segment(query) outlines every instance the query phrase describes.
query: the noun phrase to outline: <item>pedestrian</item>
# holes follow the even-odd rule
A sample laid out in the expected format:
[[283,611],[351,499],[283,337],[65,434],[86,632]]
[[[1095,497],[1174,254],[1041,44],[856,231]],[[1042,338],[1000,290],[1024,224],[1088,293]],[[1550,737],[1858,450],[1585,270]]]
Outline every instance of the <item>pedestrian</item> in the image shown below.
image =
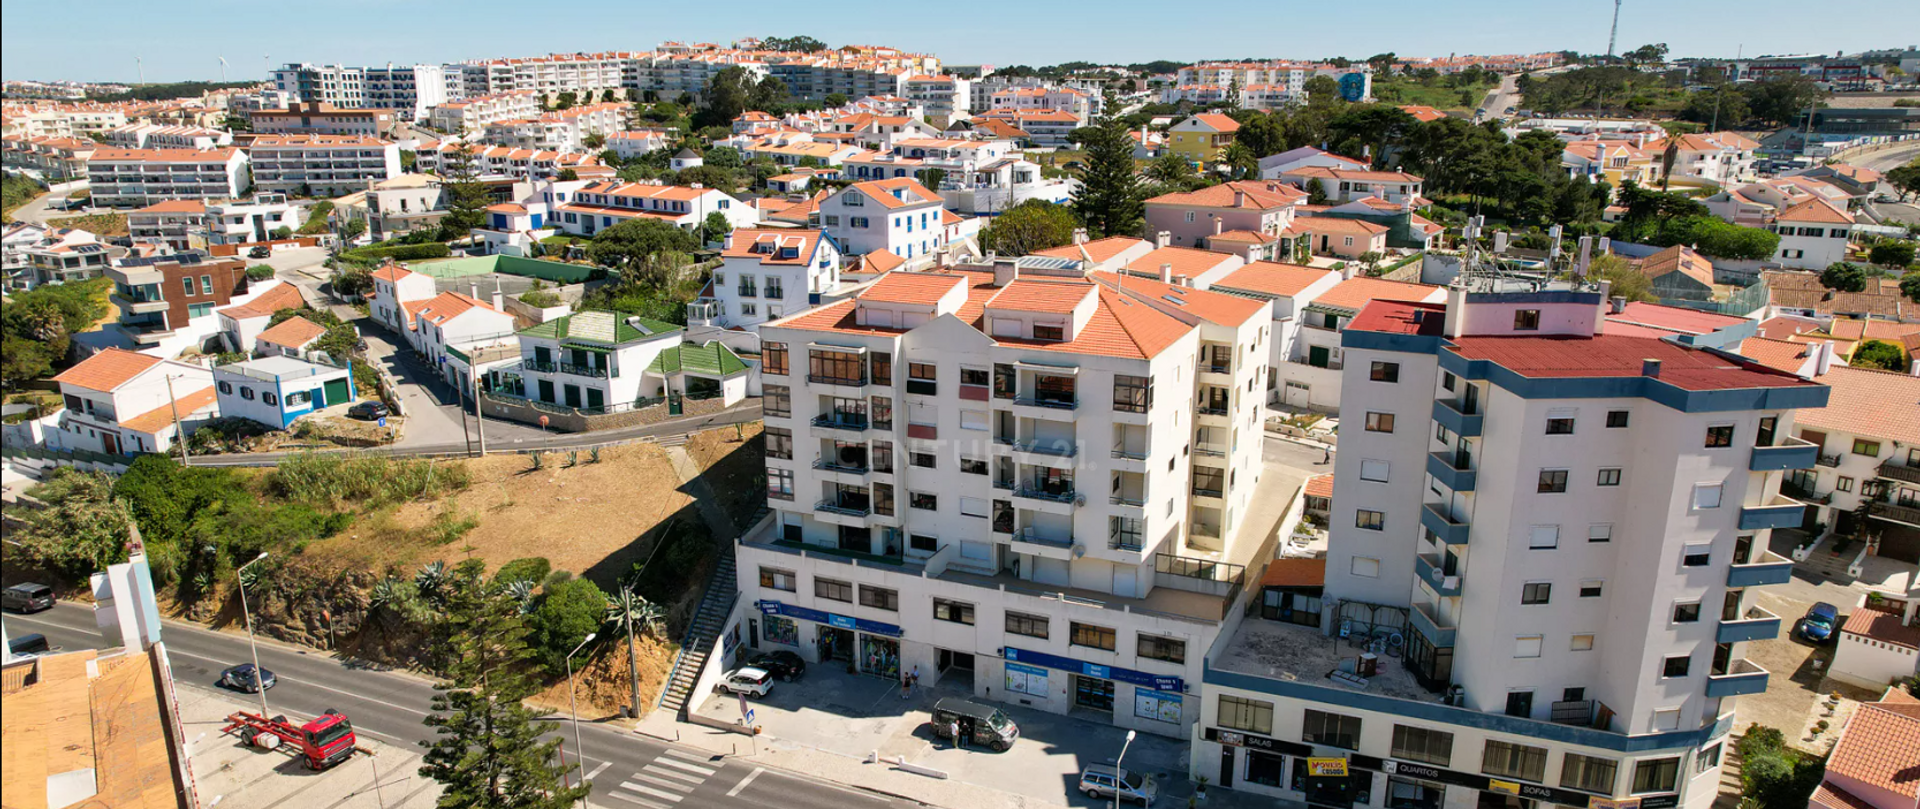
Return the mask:
[[1331,464],[1331,447],[1327,447],[1323,449],[1325,454],[1321,463],[1321,465]]
[[918,681],[920,678],[917,665],[915,665],[910,676],[911,680],[911,684],[913,688],[917,689]]
[[950,720],[948,724],[948,732],[954,746],[957,748],[962,746],[958,723]]
[[903,672],[900,676],[900,698],[904,700],[908,699],[910,690],[911,681],[908,675]]

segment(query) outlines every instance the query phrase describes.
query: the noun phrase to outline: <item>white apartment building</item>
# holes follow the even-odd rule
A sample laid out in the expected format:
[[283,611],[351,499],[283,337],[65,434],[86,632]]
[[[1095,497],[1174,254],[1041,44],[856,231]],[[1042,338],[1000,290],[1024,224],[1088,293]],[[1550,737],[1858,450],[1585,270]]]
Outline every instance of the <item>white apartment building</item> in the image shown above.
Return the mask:
[[[1352,275],[1351,269],[1344,273],[1262,262],[1215,282],[1215,288],[1258,297],[1272,297],[1276,302],[1275,317],[1285,319],[1274,326],[1283,335],[1275,341],[1274,378],[1268,382],[1271,401],[1293,408],[1342,413],[1346,360],[1343,333],[1362,310],[1374,301],[1441,302],[1446,294],[1442,287]],[[1298,290],[1289,295],[1279,294],[1279,290],[1296,284]]]
[[1330,204],[1336,205],[1372,197],[1400,207],[1419,207],[1422,203],[1423,178],[1405,172],[1360,170],[1312,165],[1305,165],[1277,173],[1278,179],[1304,189],[1317,185],[1325,195]]
[[990,77],[972,81],[969,90],[971,109],[976,112],[1002,108],[1015,109],[1043,109],[1069,112],[1083,119],[1090,119],[1101,114],[1104,108],[1104,98],[1101,94],[1069,87],[1037,78],[1025,77],[1015,78]]
[[192,237],[204,231],[206,202],[196,200],[172,200],[153,204],[127,213],[129,236],[135,242],[161,243],[176,251],[189,249],[192,245]]
[[280,134],[313,134],[372,137],[385,137],[393,132],[397,123],[395,112],[384,109],[351,109],[320,102],[291,102],[284,108],[261,109],[250,112],[248,118],[254,132],[259,135]]
[[144,207],[161,201],[189,199],[212,200],[239,197],[249,190],[246,153],[231,147],[202,150],[174,149],[98,149],[88,164],[88,178],[94,205],[105,207]]
[[203,222],[198,234],[204,236],[206,244],[213,245],[258,243],[272,240],[274,232],[283,227],[296,231],[305,224],[308,209],[288,201],[284,194],[261,193],[244,200],[227,200],[203,205]]
[[543,112],[539,94],[532,91],[509,91],[443,103],[429,109],[428,124],[441,132],[458,135],[481,131],[490,124],[500,121],[537,118]]
[[680,326],[609,311],[587,310],[559,318],[518,332],[519,361],[494,368],[487,377],[490,394],[595,413],[624,411],[662,397],[664,379],[645,379],[647,369],[663,351],[679,346],[685,332]]
[[590,235],[630,219],[649,218],[666,221],[688,230],[700,227],[711,213],[721,213],[736,228],[753,226],[758,216],[752,207],[717,189],[696,187],[664,185],[653,182],[626,183],[612,180],[584,184],[571,194],[571,198],[555,208],[557,221],[556,225],[571,234]]
[[[1671,175],[1674,180],[1696,180],[1715,187],[1728,186],[1751,174],[1759,143],[1735,132],[1724,131],[1720,132],[1682,135],[1675,138],[1677,153]],[[1668,138],[1648,142],[1642,149],[1656,156],[1663,154],[1668,144]]]
[[909,78],[903,84],[902,95],[910,101],[921,107],[924,115],[942,125],[955,120],[965,120],[973,108],[968,79],[953,76],[931,75],[917,75]]
[[349,109],[368,107],[365,72],[360,68],[335,65],[316,65],[305,63],[289,63],[272,72],[275,88],[288,94],[297,101],[326,104]]
[[591,104],[540,114],[535,117],[495,121],[486,125],[482,139],[488,143],[519,148],[575,152],[587,152],[586,139],[596,135],[607,138],[626,130],[630,107],[624,103],[611,102]]
[[821,226],[841,249],[850,255],[865,255],[878,249],[908,260],[909,267],[926,264],[947,242],[942,222],[943,199],[912,178],[892,178],[853,183],[822,201],[819,208]]
[[369,183],[393,178],[402,172],[399,146],[392,142],[365,136],[312,135],[269,135],[256,138],[249,149],[255,185],[262,191],[331,197],[366,189]]
[[389,110],[408,121],[424,120],[432,107],[457,99],[449,96],[450,86],[443,66],[425,64],[396,66],[389,64],[383,67],[362,68],[363,106]]
[[206,367],[108,347],[54,377],[65,403],[55,430],[49,431],[46,443],[50,449],[84,450],[112,454],[166,453],[183,427],[187,433],[212,417],[216,409],[212,375]]
[[642,129],[614,132],[607,135],[605,148],[612,151],[623,160],[630,160],[656,150],[667,148],[672,144],[672,133],[666,130],[650,129]]
[[[1836,262],[1845,260],[1855,220],[1853,214],[1823,199],[1812,199],[1781,211],[1768,228],[1780,236],[1776,260],[1784,266],[1819,271]],[[100,159],[96,153],[95,164]]]
[[520,178],[551,179],[564,169],[573,169],[584,175],[587,167],[601,167],[598,157],[588,154],[526,149],[442,141],[420,143],[415,150],[417,171],[447,174],[449,153],[462,149],[472,155],[472,166],[481,179]]
[[1877,538],[1877,555],[1920,564],[1920,416],[1910,407],[1890,407],[1907,393],[1920,392],[1920,380],[1910,375],[1851,367],[1834,361],[1832,353],[1813,345],[1813,380],[1831,387],[1831,397],[1824,408],[1803,410],[1795,421],[1796,436],[1818,448],[1817,465],[1791,471],[1781,489],[1783,494],[1808,505],[1807,527],[1822,526],[1833,536],[1856,536],[1863,532]]
[[915,666],[927,677],[970,676],[975,695],[1059,713],[1097,711],[1119,725],[1182,738],[1199,715],[1192,691],[1221,622],[1238,602],[1239,566],[1262,538],[1239,529],[1258,471],[1260,404],[1243,392],[1263,374],[1265,304],[1135,279],[1087,280],[1074,260],[1001,259],[986,268],[889,273],[856,297],[761,326],[769,494],[774,512],[739,542],[745,637],[758,648],[791,648],[810,661],[845,660],[865,673],[889,678]]
[[175,125],[159,125],[148,123],[133,123],[108,131],[106,135],[108,146],[128,149],[208,149],[230,145],[233,139],[232,132],[195,126]]
[[755,330],[760,324],[806,310],[840,287],[840,271],[843,258],[837,246],[819,230],[780,228],[740,228],[730,232],[721,253],[723,264],[714,270],[709,287],[689,308],[689,324]]
[[1788,581],[1792,562],[1767,550],[1771,529],[1799,524],[1803,506],[1776,493],[1785,471],[1814,464],[1815,447],[1790,437],[1796,410],[1824,405],[1827,388],[1720,352],[1656,338],[1601,334],[1605,287],[1502,291],[1480,278],[1449,287],[1444,305],[1379,300],[1365,307],[1343,333],[1345,406],[1331,507],[1331,536],[1321,585],[1281,587],[1262,593],[1262,615],[1246,619],[1211,661],[1191,771],[1223,787],[1320,805],[1445,809],[1620,805],[1705,809],[1716,799],[1737,697],[1765,690],[1770,673],[1746,658],[1746,642],[1777,636],[1782,619],[1753,604],[1749,588]]

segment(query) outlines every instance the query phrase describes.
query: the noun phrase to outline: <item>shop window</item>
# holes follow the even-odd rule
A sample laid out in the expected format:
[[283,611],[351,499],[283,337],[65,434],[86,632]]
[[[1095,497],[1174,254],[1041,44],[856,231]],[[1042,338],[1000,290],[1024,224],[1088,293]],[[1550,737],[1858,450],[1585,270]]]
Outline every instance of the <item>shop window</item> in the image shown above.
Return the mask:
[[1609,795],[1613,794],[1618,762],[1608,759],[1588,756],[1569,752],[1564,755],[1561,777],[1561,787]]
[[1217,722],[1220,727],[1263,735],[1271,735],[1273,722],[1273,703],[1245,698],[1222,694],[1217,699]]
[[767,567],[760,567],[760,587],[788,592],[794,592],[796,588],[797,576],[794,571]]
[[1309,709],[1304,713],[1302,739],[1308,743],[1350,749],[1357,749],[1362,720],[1356,717],[1318,711]]
[[1244,778],[1245,782],[1271,787],[1279,787],[1284,777],[1285,757],[1249,749],[1245,751],[1247,755],[1247,764]]
[[1049,637],[1049,618],[1045,616],[1033,615],[1009,611],[1005,615],[1005,631],[1010,634],[1045,639]]
[[1487,775],[1539,782],[1544,776],[1548,750],[1499,740],[1486,740],[1484,748],[1482,770]]
[[1449,765],[1454,735],[1445,731],[1396,724],[1393,731],[1391,755],[1396,758],[1422,762],[1444,767]]

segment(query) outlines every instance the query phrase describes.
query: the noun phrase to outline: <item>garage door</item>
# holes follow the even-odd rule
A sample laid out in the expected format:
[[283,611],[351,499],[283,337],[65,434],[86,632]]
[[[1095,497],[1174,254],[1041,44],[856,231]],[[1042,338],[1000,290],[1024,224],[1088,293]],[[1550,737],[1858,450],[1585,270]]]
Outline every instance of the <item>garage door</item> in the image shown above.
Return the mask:
[[319,406],[330,406],[346,402],[350,398],[348,381],[343,378],[327,381],[324,385],[324,391],[325,403]]

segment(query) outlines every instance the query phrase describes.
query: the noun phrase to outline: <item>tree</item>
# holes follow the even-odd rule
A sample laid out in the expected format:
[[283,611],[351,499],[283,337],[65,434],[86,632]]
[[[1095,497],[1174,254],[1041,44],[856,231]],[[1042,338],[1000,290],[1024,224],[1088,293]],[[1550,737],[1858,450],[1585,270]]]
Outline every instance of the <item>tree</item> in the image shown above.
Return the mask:
[[730,193],[736,189],[736,181],[732,172],[727,169],[715,166],[700,165],[684,169],[674,175],[674,184],[689,187],[697,185],[709,188],[715,188]]
[[[1144,193],[1133,162],[1133,141],[1124,125],[1110,115],[1097,120],[1093,125],[1074,130],[1069,138],[1084,150],[1085,154],[1081,185],[1073,194],[1073,209],[1095,235],[1131,235],[1139,230],[1144,217]],[[1117,109],[1118,104],[1110,98],[1105,109]]]
[[1625,297],[1628,301],[1643,302],[1657,302],[1658,297],[1653,293],[1650,280],[1643,273],[1632,267],[1627,260],[1614,253],[1605,253],[1593,258],[1588,267],[1588,277],[1595,280],[1610,282],[1610,296]]
[[1900,346],[1881,340],[1867,340],[1855,348],[1850,357],[1848,364],[1860,367],[1875,368],[1903,373],[1908,367],[1907,355]]
[[743,167],[745,163],[739,150],[733,147],[723,146],[710,146],[702,153],[703,165],[716,167],[724,169],[735,169]]
[[619,223],[596,234],[587,249],[588,258],[600,265],[623,269],[634,266],[643,258],[666,253],[688,254],[698,248],[699,244],[693,235],[667,222],[655,219],[636,218]]
[[753,75],[743,67],[732,66],[719,71],[710,78],[703,99],[703,106],[693,117],[694,127],[728,125],[748,109],[757,85]]
[[537,713],[522,703],[540,688],[533,675],[534,651],[527,646],[527,624],[515,600],[507,596],[506,588],[483,579],[484,562],[469,559],[454,570],[445,583],[445,620],[438,642],[448,663],[447,682],[435,685],[432,712],[424,721],[438,737],[421,743],[427,749],[419,773],[443,785],[440,807],[485,807],[489,809],[567,809],[587,795],[588,786],[569,787],[564,780],[576,765],[558,765],[559,738],[542,741],[558,724],[537,719]]
[[1006,256],[1028,255],[1039,250],[1070,244],[1079,222],[1069,208],[1048,201],[1035,199],[1023,202],[993,218],[980,234],[980,246],[983,250]]
[[566,655],[602,624],[608,604],[607,596],[590,580],[578,578],[549,584],[536,601],[527,618],[530,631],[530,642],[550,675],[557,676],[565,673]]
[[1664,43],[1644,45],[1628,52],[1622,56],[1629,64],[1637,66],[1656,66],[1665,63],[1668,52],[1668,46]]
[[104,295],[112,282],[104,277],[75,283],[43,285],[29,291],[14,293],[0,302],[0,369],[0,386],[12,391],[32,379],[44,376],[65,363],[69,353],[70,335],[88,330],[111,311]]
[[600,150],[606,145],[606,138],[604,134],[596,132],[585,136],[582,142],[586,149],[591,150]]
[[14,514],[26,523],[9,541],[19,543],[32,563],[70,578],[81,579],[126,559],[132,519],[125,505],[112,498],[114,480],[102,472],[82,472],[69,467],[57,467],[44,483],[28,492],[49,506],[39,510],[20,509]]
[[708,214],[702,223],[700,241],[706,243],[723,242],[730,233],[733,228],[732,224],[724,214],[716,211]]
[[1371,276],[1375,274],[1374,270],[1380,261],[1385,257],[1383,253],[1369,250],[1356,257],[1364,270],[1365,274]]
[[635,642],[636,635],[658,632],[664,618],[664,612],[660,606],[652,603],[638,593],[632,583],[622,586],[608,603],[605,619],[612,626],[626,635],[630,666],[631,707],[636,717],[640,703],[637,657]]
[[1902,201],[1915,194],[1920,194],[1920,157],[1904,165],[1893,169],[1886,174],[1886,178],[1898,190]]
[[1666,144],[1660,157],[1661,173],[1661,189],[1663,193],[1668,191],[1671,175],[1679,154],[1679,148],[1680,138],[1671,136],[1666,139]]
[[1149,163],[1144,172],[1145,176],[1157,185],[1161,193],[1188,191],[1204,186],[1207,182],[1197,174],[1191,161],[1180,155],[1171,151],[1166,151]]
[[1743,86],[1754,123],[1784,126],[1792,124],[1820,98],[1823,93],[1809,76],[1796,75],[1789,77],[1770,78],[1749,83]]
[[558,99],[554,106],[558,110],[563,110],[571,108],[577,105],[579,98],[577,93],[573,91],[563,91],[558,94]]
[[828,49],[826,44],[818,39],[808,36],[794,36],[792,37],[766,37],[761,40],[761,49],[775,51],[814,53]]
[[928,168],[915,171],[916,179],[924,186],[930,190],[938,192],[947,175],[947,170],[939,168]]
[[1865,290],[1869,275],[1865,269],[1858,265],[1845,261],[1832,263],[1820,274],[1820,283],[1827,288],[1841,292],[1861,292]]
[[1343,101],[1339,91],[1338,81],[1329,76],[1317,75],[1306,80],[1303,87],[1308,96],[1309,104],[1319,100],[1323,103]]
[[1903,296],[1916,303],[1920,303],[1920,271],[1912,271],[1907,273],[1900,279],[1899,287]]
[[1910,242],[1891,240],[1883,240],[1872,247],[1869,252],[1869,260],[1873,263],[1891,269],[1903,269],[1915,261],[1915,244]]
[[439,241],[449,241],[467,237],[472,229],[483,224],[485,220],[484,209],[490,202],[488,185],[480,181],[480,171],[470,148],[458,147],[443,153],[441,164],[441,180],[443,203],[448,213],[439,222]]
[[767,75],[754,84],[749,95],[749,109],[761,111],[772,111],[787,103],[790,97],[790,91],[784,80],[772,75]]

